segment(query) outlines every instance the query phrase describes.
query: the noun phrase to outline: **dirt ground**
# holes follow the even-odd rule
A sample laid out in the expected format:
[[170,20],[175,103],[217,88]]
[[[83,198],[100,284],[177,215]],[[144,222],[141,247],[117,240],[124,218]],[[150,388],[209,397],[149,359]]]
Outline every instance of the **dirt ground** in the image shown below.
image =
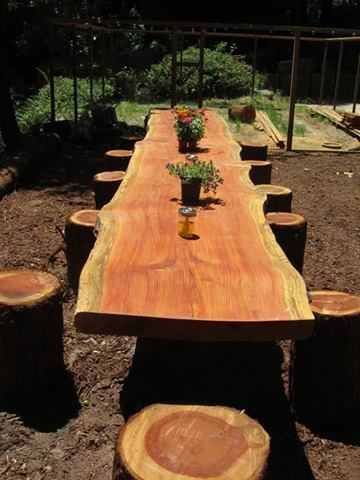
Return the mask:
[[[281,342],[281,349],[276,344],[231,344],[218,346],[177,344],[168,349],[166,359],[154,358],[145,366],[140,356],[132,366],[136,339],[128,337],[89,336],[75,332],[73,324],[75,297],[66,287],[66,266],[64,252],[51,256],[62,243],[61,230],[68,214],[82,208],[93,208],[94,200],[91,188],[91,178],[106,147],[100,145],[96,148],[68,146],[61,157],[43,170],[32,184],[22,185],[0,202],[1,227],[0,234],[0,268],[21,267],[45,269],[57,276],[64,284],[65,358],[69,378],[55,391],[48,392],[45,402],[31,393],[22,408],[0,410],[0,478],[15,480],[67,479],[72,480],[102,480],[111,478],[114,444],[120,426],[128,415],[147,403],[157,401],[219,403],[245,409],[261,422],[273,437],[268,479],[358,480],[360,476],[360,434],[358,429],[318,434],[311,426],[297,423],[291,413],[286,395],[289,342]],[[360,213],[360,154],[322,154],[284,153],[273,156],[273,183],[289,186],[294,194],[293,211],[304,214],[308,221],[308,236],[304,274],[308,288],[329,288],[360,293]],[[249,385],[239,377],[240,350],[248,355],[264,356],[264,363],[259,366],[263,381],[252,387],[254,403],[243,395]],[[70,178],[63,167],[65,157],[75,172]],[[278,367],[268,372],[268,355],[272,356]],[[171,361],[178,355],[182,356],[182,362]]]

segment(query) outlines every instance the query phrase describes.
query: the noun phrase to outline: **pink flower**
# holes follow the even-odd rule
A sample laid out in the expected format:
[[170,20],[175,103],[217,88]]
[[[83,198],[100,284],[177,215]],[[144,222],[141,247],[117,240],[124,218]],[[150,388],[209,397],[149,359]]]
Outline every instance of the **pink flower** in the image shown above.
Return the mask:
[[181,123],[189,124],[191,123],[193,119],[191,118],[193,117],[186,117],[181,120],[183,122]]

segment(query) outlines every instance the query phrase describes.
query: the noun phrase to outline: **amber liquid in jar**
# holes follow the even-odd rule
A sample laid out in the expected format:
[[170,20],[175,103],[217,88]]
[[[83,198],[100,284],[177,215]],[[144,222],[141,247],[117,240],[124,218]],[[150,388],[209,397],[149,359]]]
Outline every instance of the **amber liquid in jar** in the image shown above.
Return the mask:
[[194,234],[195,228],[194,229],[195,223],[191,218],[183,217],[178,223],[179,235],[183,237],[184,238],[192,238]]
[[181,237],[188,239],[194,238],[195,232],[195,224],[196,210],[190,207],[183,207],[179,209],[178,232]]

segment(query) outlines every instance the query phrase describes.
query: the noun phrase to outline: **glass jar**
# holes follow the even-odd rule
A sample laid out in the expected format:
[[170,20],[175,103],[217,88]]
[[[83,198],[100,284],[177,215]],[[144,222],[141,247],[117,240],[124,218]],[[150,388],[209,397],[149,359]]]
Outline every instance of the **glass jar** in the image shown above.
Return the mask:
[[181,207],[178,211],[179,215],[178,228],[178,232],[181,237],[188,239],[194,238],[195,234],[195,218],[197,214],[196,209],[191,207]]

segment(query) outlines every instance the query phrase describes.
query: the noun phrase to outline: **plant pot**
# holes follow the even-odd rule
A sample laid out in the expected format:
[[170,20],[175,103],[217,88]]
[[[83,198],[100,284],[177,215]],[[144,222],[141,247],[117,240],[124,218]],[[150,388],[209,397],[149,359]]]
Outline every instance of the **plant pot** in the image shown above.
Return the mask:
[[181,200],[184,205],[195,205],[199,203],[201,186],[201,179],[193,179],[193,180],[186,182],[182,180],[181,183]]
[[178,139],[179,152],[182,153],[186,153],[188,151],[187,142],[187,141],[182,139]]
[[197,145],[198,141],[196,140],[190,140],[188,143],[188,151],[191,152],[195,152],[197,148]]

